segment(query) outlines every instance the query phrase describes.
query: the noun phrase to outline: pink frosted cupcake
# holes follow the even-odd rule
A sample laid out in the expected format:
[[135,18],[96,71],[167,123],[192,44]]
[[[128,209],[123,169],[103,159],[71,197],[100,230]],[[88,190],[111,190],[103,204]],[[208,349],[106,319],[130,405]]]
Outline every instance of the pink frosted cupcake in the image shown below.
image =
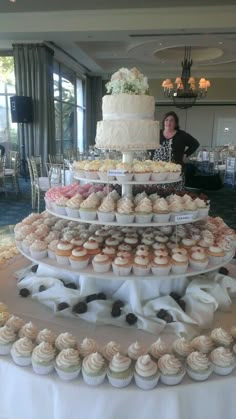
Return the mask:
[[47,250],[48,246],[46,242],[42,240],[36,240],[29,246],[31,257],[37,260],[39,259],[46,258],[47,256]]

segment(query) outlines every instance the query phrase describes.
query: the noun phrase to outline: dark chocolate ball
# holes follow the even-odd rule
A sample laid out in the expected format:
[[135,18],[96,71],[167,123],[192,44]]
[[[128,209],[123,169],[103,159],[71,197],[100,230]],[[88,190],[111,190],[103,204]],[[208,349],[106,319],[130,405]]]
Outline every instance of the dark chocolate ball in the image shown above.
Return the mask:
[[97,294],[97,300],[106,300],[107,298],[106,294],[102,292],[101,292]]
[[19,294],[21,297],[25,297],[25,298],[29,296],[30,295],[30,291],[26,288],[22,288],[19,292]]
[[126,316],[126,322],[130,325],[134,325],[137,321],[137,317],[136,315],[132,313],[128,313]]
[[33,265],[31,268],[31,272],[36,273],[38,268],[38,265]]
[[169,323],[173,322],[173,318],[171,314],[169,313],[167,313],[163,319],[165,321],[168,323]]
[[67,288],[73,289],[77,289],[77,287],[75,283],[71,282],[70,283],[66,283],[63,285]]
[[186,308],[186,302],[182,299],[181,298],[178,302],[179,305],[184,312],[185,312]]
[[97,294],[91,294],[87,296],[85,300],[87,304],[88,303],[91,302],[95,300],[97,300]]
[[86,312],[87,312],[87,305],[86,303],[81,301],[81,302],[78,303],[73,306],[72,311],[75,313],[82,314]]
[[162,309],[161,309],[156,313],[156,317],[164,320],[164,318],[168,313],[166,310]]
[[69,304],[65,302],[62,302],[57,305],[57,310],[60,311],[61,311],[69,307]]
[[169,295],[176,301],[180,299],[182,297],[180,295],[175,292],[171,292]]
[[229,273],[228,269],[224,267],[220,267],[218,271],[220,274],[224,275],[228,275]]
[[41,292],[45,291],[47,288],[46,289],[45,285],[41,284],[43,285],[40,285],[38,291]]
[[124,303],[122,300],[115,300],[113,304],[113,306],[117,306],[121,308],[122,306],[123,308],[125,304]]
[[115,305],[113,305],[111,312],[111,316],[115,318],[120,316],[121,314],[121,308],[119,306]]

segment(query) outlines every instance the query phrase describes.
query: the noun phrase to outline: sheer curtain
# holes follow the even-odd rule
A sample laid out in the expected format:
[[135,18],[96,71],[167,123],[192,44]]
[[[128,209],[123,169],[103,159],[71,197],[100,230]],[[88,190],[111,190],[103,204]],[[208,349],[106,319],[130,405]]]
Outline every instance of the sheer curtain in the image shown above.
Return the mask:
[[44,44],[14,44],[13,49],[16,83],[16,95],[23,96],[28,96],[32,97],[33,103],[33,123],[24,123],[19,131],[20,143],[22,147],[24,137],[25,147],[25,156],[41,155],[44,164],[47,160],[48,153],[55,154],[55,126],[54,107],[53,84],[53,58],[54,52]]
[[103,87],[102,78],[98,76],[90,77],[92,76],[87,76],[86,83],[86,127],[85,142],[84,146],[85,150],[91,145],[95,145],[96,127],[97,121],[102,119],[102,103]]

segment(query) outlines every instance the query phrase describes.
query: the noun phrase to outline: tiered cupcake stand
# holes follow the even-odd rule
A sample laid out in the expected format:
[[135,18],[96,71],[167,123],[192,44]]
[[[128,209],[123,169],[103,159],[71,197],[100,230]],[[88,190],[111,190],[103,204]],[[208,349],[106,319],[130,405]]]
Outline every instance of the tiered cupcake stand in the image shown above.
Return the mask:
[[[164,306],[168,303],[169,293],[173,291],[184,294],[187,286],[189,284],[188,277],[197,276],[204,273],[217,270],[222,265],[222,261],[219,265],[208,265],[206,269],[199,271],[188,268],[187,272],[183,274],[170,274],[167,276],[158,277],[151,273],[147,275],[143,278],[132,273],[127,276],[116,276],[111,269],[108,273],[99,273],[94,271],[91,264],[86,268],[79,271],[74,269],[68,265],[59,265],[55,260],[47,258],[36,260],[19,249],[24,256],[35,263],[59,273],[59,278],[62,273],[74,273],[74,277],[79,284],[79,288],[82,289],[83,296],[93,292],[107,291],[119,298],[125,294],[128,308],[128,313],[131,309],[141,320],[137,326],[155,333],[163,329],[163,327],[146,327],[146,315],[152,318],[152,322],[159,321],[147,307],[150,301],[153,308],[159,308],[159,304],[152,304],[154,300],[164,298],[163,302]],[[163,223],[157,223],[153,222],[140,224],[135,222],[127,224],[120,224],[117,222],[101,222],[98,220],[88,220],[70,217],[65,215],[59,215],[50,209],[46,208],[48,212],[57,217],[62,218],[80,223],[115,226],[141,227],[176,226],[180,224],[193,223],[202,219],[204,217],[193,218],[189,215],[180,219],[176,216],[176,221]],[[120,184],[122,189],[122,196],[131,195],[133,185],[142,183],[133,181],[127,182],[120,182],[117,180],[109,180],[109,174],[107,180],[89,179],[90,183],[115,184]],[[129,152],[123,152],[123,162],[131,162],[133,158],[133,153]],[[142,182],[145,184],[162,184],[178,182],[182,179],[179,179],[160,182]],[[186,323],[191,323],[191,320],[184,312],[178,316],[179,320],[185,316]],[[233,256],[233,254],[224,259],[224,264],[228,263]],[[88,181],[88,179],[74,175],[74,178],[83,181]],[[192,323],[196,324],[195,319]],[[86,316],[82,317],[87,320]],[[106,320],[103,320],[106,325]],[[108,321],[108,324],[112,323]],[[118,323],[117,325],[123,325]]]

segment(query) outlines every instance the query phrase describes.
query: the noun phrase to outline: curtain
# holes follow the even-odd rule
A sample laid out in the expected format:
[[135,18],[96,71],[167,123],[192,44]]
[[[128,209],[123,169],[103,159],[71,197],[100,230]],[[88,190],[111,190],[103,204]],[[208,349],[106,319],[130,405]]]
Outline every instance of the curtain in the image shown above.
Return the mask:
[[103,89],[102,78],[98,76],[90,77],[92,76],[87,76],[86,85],[86,129],[84,149],[87,150],[90,145],[95,145],[96,129],[97,121],[102,120],[102,101]]
[[[15,69],[16,87],[16,95],[21,96],[30,96],[33,101],[33,123],[22,123],[19,132],[19,136],[21,148],[25,146],[25,156],[40,155],[44,164],[48,159],[48,153],[55,154],[55,127],[54,106],[53,83],[53,56],[54,52],[44,44],[13,44],[13,52]],[[24,154],[24,149],[21,153]]]

